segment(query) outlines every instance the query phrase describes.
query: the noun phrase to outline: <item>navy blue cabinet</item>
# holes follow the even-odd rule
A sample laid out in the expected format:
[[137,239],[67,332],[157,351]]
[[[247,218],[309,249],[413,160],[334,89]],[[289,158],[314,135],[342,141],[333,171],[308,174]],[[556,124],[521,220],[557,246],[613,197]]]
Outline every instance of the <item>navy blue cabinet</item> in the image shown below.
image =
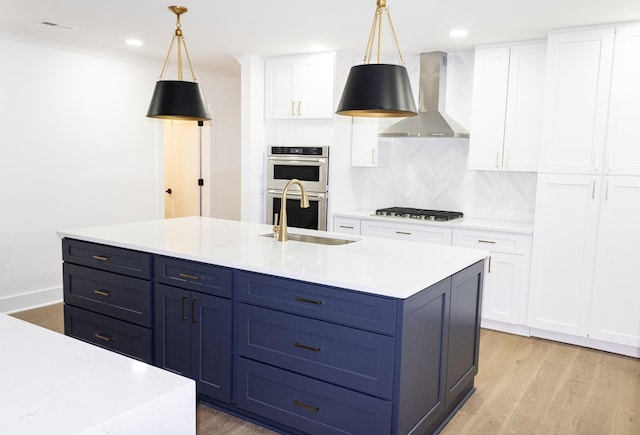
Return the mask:
[[186,260],[69,239],[63,239],[65,314],[65,333],[195,379],[199,397],[207,403],[289,434],[428,434],[438,432],[474,391],[474,378],[477,373],[482,289],[484,263],[477,263],[405,299],[399,299]]
[[63,279],[65,327],[65,334],[149,363],[153,363],[152,326],[152,288],[151,275],[152,255],[146,253],[65,238],[62,243],[63,251]]
[[241,409],[275,423],[289,425],[292,431],[328,434],[426,434],[436,432],[455,412],[474,390],[474,379],[477,369],[483,266],[480,262],[406,299],[396,299],[254,273],[238,271],[236,302],[234,400]]
[[[231,401],[231,351],[232,305],[231,300],[212,294],[231,295],[232,277],[233,273],[230,269],[193,262],[162,257],[156,257],[156,279],[155,292],[155,320],[154,325],[155,339],[155,360],[157,366],[191,378],[195,380],[198,394],[227,403]],[[201,291],[188,290],[194,287]],[[160,282],[171,282],[171,286]]]

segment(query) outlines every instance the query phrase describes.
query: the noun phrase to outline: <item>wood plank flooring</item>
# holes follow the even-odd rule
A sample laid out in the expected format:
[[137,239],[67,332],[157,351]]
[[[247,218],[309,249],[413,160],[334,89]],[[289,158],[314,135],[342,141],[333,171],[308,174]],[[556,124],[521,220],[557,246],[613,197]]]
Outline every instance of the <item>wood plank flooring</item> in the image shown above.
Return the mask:
[[[476,392],[442,431],[443,435],[465,435],[521,434],[544,435],[550,434],[613,435],[640,435],[640,360],[632,358],[555,342],[507,334],[489,330],[482,330],[479,373],[476,378]],[[197,433],[204,435],[266,435],[274,432],[202,405],[197,406]],[[14,314],[16,317],[58,332],[63,333],[62,303]]]

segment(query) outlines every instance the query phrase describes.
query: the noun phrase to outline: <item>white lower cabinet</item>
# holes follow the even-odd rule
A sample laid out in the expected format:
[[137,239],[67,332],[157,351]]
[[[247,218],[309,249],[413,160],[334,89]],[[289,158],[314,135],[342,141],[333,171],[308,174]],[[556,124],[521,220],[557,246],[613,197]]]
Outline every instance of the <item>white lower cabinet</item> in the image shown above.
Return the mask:
[[452,242],[453,246],[459,246],[489,250],[491,256],[487,264],[487,269],[484,282],[482,308],[482,327],[524,335],[528,335],[529,331],[526,322],[530,256],[531,246],[531,236],[492,231],[486,231],[459,229],[454,229]]
[[640,177],[540,174],[538,178],[529,306],[529,323],[532,335],[582,345],[633,356],[640,358],[640,287],[635,280],[634,270],[638,265],[637,250],[640,245],[640,232],[637,225],[640,220]]
[[366,218],[335,216],[333,222],[335,232],[373,236],[482,249],[489,251],[491,256],[486,267],[483,290],[482,327],[523,335],[529,335],[529,329],[526,323],[531,249],[531,235],[504,231],[464,229],[454,228],[441,223],[390,221],[374,217]]
[[635,269],[640,263],[638,252],[640,245],[640,177],[628,177],[610,176],[604,178],[597,245],[594,287],[589,329],[589,338],[636,348],[636,356],[640,357],[640,290]]

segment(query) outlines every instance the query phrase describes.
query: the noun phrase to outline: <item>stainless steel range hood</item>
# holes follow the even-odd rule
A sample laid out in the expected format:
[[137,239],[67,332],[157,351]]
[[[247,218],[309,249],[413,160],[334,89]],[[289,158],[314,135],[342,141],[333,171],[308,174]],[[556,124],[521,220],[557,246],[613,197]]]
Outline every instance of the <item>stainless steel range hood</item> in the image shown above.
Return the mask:
[[469,138],[469,132],[444,112],[446,89],[447,54],[443,52],[433,52],[420,54],[419,106],[417,116],[404,119],[377,133],[382,137],[442,137]]

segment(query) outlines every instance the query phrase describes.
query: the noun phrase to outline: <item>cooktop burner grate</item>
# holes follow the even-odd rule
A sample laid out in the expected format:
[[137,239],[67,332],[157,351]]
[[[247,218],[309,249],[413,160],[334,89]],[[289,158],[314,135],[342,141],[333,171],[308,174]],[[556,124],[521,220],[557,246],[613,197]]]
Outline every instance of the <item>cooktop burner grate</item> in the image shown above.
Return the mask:
[[376,210],[375,214],[381,216],[401,217],[419,219],[441,221],[447,221],[464,217],[462,212],[446,211],[402,207],[390,207]]

